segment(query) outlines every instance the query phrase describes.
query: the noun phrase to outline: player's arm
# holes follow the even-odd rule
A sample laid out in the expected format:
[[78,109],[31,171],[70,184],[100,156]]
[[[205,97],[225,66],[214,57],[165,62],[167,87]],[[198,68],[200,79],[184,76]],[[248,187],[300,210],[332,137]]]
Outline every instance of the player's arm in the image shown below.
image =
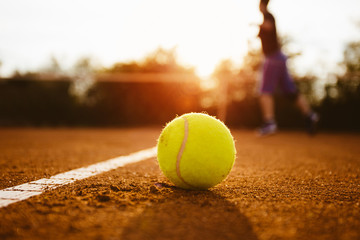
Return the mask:
[[270,20],[265,19],[264,21],[260,26],[261,29],[267,31],[271,31],[274,27],[274,22]]

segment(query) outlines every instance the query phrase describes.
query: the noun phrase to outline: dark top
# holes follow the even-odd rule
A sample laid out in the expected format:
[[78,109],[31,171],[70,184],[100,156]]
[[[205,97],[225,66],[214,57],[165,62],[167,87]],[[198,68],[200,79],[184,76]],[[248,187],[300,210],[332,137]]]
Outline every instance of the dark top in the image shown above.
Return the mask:
[[261,40],[263,53],[264,53],[266,57],[276,52],[280,49],[278,40],[277,35],[275,20],[272,14],[268,12],[264,13],[263,12],[264,20],[264,21],[271,22],[273,25],[272,29],[268,30],[264,29],[260,27],[260,30],[258,36],[259,36]]

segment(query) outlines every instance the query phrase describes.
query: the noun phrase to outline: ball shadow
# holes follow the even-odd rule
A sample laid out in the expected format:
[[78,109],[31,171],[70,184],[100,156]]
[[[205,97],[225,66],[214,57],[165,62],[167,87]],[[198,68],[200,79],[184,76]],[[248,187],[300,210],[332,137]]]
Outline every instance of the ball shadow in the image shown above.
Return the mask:
[[246,217],[240,213],[238,208],[232,203],[221,196],[209,191],[187,191],[179,189],[173,189],[169,193],[163,194],[163,198],[158,199],[152,203],[139,215],[129,220],[128,225],[124,228],[122,239],[223,239],[242,239],[253,240],[258,239],[253,231],[250,223]]

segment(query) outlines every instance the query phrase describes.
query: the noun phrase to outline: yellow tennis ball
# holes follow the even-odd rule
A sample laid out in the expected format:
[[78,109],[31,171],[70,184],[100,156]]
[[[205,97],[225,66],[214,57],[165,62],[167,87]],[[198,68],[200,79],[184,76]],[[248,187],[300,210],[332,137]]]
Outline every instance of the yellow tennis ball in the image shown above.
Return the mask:
[[207,189],[216,185],[226,178],[231,170],[235,160],[236,152],[234,141],[229,129],[220,121],[215,118],[203,113],[189,113],[176,118],[166,125],[159,137],[157,147],[157,156],[160,167],[166,177],[177,186],[186,189]]

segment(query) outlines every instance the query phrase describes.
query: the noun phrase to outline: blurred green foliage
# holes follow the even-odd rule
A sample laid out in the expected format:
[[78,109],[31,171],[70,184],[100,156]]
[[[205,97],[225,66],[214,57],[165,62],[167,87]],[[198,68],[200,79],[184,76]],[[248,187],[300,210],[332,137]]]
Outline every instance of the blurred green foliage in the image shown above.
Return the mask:
[[194,73],[194,68],[187,68],[181,65],[177,62],[176,47],[168,50],[162,48],[158,48],[153,52],[146,56],[145,59],[139,62],[134,61],[122,63],[116,63],[112,66],[108,68],[104,68],[101,72],[110,73]]
[[360,62],[360,41],[356,41],[354,42],[350,42],[345,48],[343,61],[341,64],[344,70],[343,74],[336,76],[335,81],[325,85],[325,96],[319,109],[324,118],[329,119],[324,124],[325,128],[344,130],[345,129],[360,129]]
[[[241,67],[236,69],[230,60],[223,60],[214,71],[212,76],[216,84],[211,88],[201,88],[201,83],[196,78],[194,68],[181,66],[177,61],[175,48],[168,50],[160,48],[151,53],[139,62],[116,63],[108,68],[99,67],[91,58],[81,58],[75,63],[70,72],[66,72],[55,58],[51,59],[50,64],[38,72],[16,73],[9,79],[0,79],[0,125],[77,126],[115,126],[149,124],[162,124],[183,113],[194,111],[204,111],[216,116],[223,95],[226,94],[227,108],[227,125],[254,128],[262,122],[258,101],[257,85],[263,57],[260,48],[250,47]],[[305,95],[316,111],[320,113],[321,119],[320,125],[322,129],[360,131],[360,42],[351,42],[345,47],[343,60],[340,64],[344,71],[322,83],[315,76],[293,76],[301,93]],[[294,106],[280,95],[276,95],[276,116],[281,128],[301,128],[303,124],[301,116]],[[99,81],[98,74],[114,75],[112,79]],[[299,53],[286,53],[293,58]],[[133,74],[132,80],[125,79]],[[122,80],[117,79],[120,73]],[[319,98],[319,92],[324,94]]]

